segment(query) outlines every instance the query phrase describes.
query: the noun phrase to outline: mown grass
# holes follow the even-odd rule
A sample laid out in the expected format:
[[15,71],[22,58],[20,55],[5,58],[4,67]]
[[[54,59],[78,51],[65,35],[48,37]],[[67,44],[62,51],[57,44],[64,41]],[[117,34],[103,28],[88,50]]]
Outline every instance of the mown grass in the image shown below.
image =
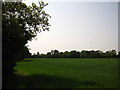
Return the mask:
[[32,61],[18,62],[16,67],[18,76],[17,77],[15,83],[14,82],[15,87],[20,88],[60,88],[117,88],[118,72],[118,59],[112,58],[28,58],[25,60],[30,60]]

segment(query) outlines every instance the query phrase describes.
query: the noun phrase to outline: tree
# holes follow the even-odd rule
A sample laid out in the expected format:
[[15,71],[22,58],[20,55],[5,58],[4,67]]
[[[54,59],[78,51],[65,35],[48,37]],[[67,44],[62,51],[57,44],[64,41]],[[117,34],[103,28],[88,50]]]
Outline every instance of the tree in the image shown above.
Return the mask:
[[79,58],[80,56],[80,52],[74,50],[70,52],[69,55],[70,58]]
[[61,59],[62,57],[63,59],[63,52],[61,52],[59,54]]
[[26,47],[28,46],[24,46],[24,48],[22,48],[22,49],[19,53],[18,57],[16,58],[18,58],[17,61],[21,61],[25,59],[23,58],[26,58],[31,57],[31,53],[30,53],[28,48]]
[[112,54],[111,52],[113,58],[117,57],[117,51],[116,50],[112,50]]
[[37,53],[38,57],[40,54],[38,51]]
[[16,66],[16,61],[20,59],[19,55],[20,55],[21,51],[22,53],[26,47],[24,46],[27,44],[28,40],[32,40],[37,34],[38,33],[42,31],[49,30],[49,27],[47,26],[50,26],[48,22],[48,19],[51,17],[44,11],[44,7],[49,4],[45,4],[43,1],[39,2],[39,7],[38,7],[33,3],[32,2],[32,6],[28,6],[25,4],[21,2],[5,2],[5,0],[2,3],[2,37],[2,52],[3,50],[2,59],[2,68],[3,84],[3,88],[6,87],[6,83],[13,77],[14,70],[15,64]]
[[110,51],[106,51],[106,57],[113,58],[117,57],[116,56],[116,50],[108,50]]
[[70,52],[66,51],[64,52],[63,53],[63,57],[65,58],[69,58],[69,53]]
[[120,58],[120,50],[118,53],[118,58]]
[[80,56],[80,57],[84,58],[88,58],[90,54],[89,55],[89,51],[82,50]]
[[102,51],[97,52],[99,53],[99,57],[101,58],[105,58],[105,53]]
[[57,58],[59,58],[60,57],[59,52],[58,50],[51,50],[51,53],[52,57]]
[[47,58],[51,58],[51,52],[48,52],[47,54]]

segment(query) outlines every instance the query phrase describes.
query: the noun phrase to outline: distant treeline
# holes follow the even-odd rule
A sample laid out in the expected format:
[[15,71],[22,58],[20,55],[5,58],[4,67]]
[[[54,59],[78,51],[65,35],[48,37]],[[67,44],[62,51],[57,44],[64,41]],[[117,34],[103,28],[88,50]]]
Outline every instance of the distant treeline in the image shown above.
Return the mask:
[[95,51],[93,50],[89,51],[83,50],[81,52],[74,50],[70,51],[60,52],[57,50],[51,50],[51,52],[47,52],[47,54],[40,54],[38,51],[36,55],[35,53],[32,55],[28,57],[35,58],[119,58],[120,56],[120,52],[118,52],[118,55],[116,51],[117,50],[111,50],[104,52],[99,50]]

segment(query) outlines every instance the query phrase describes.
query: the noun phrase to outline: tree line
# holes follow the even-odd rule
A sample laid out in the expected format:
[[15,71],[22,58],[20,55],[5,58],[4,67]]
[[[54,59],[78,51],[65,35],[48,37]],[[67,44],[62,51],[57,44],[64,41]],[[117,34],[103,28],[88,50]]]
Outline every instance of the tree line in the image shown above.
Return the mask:
[[40,54],[38,51],[35,55],[35,53],[32,55],[29,54],[29,58],[119,58],[120,57],[120,53],[119,51],[117,55],[117,51],[115,50],[111,50],[104,52],[99,50],[95,51],[93,50],[89,51],[85,50],[80,51],[82,52],[74,50],[70,51],[60,52],[57,50],[51,50],[51,52],[47,52],[47,54]]

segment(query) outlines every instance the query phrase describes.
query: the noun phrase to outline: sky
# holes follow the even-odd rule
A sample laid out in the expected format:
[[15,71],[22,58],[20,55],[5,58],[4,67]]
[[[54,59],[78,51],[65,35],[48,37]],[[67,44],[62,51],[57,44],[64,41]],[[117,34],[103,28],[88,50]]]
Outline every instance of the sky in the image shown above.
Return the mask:
[[[34,39],[27,44],[30,49],[31,54],[32,53],[35,53],[40,52],[40,54],[49,52],[56,49],[62,52],[67,51],[75,50],[79,51],[86,50],[99,50],[104,51],[113,50],[118,50],[118,3],[116,2],[51,2],[53,1],[49,2],[48,1],[49,5],[45,7],[45,11],[52,17],[49,19],[50,27],[50,31],[45,31],[38,34],[36,38],[38,39]],[[30,5],[31,2],[23,1],[28,5]],[[37,3],[37,0],[36,1],[35,3]]]

